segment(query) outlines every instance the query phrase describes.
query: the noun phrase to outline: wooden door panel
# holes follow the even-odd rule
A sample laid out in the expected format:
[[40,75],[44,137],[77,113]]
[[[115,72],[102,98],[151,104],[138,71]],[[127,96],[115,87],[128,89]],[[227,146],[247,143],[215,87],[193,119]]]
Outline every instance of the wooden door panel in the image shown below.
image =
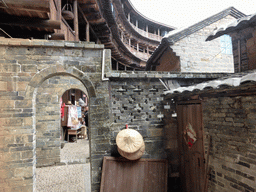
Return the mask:
[[[205,175],[204,155],[203,138],[202,110],[200,103],[189,103],[183,104],[181,103],[177,105],[178,125],[178,141],[180,154],[181,164],[181,177],[182,181],[185,185],[182,186],[184,192],[197,192],[203,190],[203,186]],[[184,130],[186,133],[186,127],[190,124],[196,135],[196,141],[190,149],[188,146],[188,142],[184,134]]]

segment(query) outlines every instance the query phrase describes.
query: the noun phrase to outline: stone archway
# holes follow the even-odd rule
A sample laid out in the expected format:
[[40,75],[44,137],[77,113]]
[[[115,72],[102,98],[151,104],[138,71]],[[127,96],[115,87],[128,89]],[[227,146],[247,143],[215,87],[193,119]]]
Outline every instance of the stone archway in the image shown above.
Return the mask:
[[[40,167],[62,165],[64,164],[60,162],[60,143],[58,135],[60,132],[59,128],[60,126],[60,120],[59,101],[64,91],[70,88],[74,88],[83,90],[87,90],[88,94],[92,99],[96,96],[94,87],[91,81],[80,71],[75,68],[70,68],[66,70],[61,66],[53,66],[42,71],[34,76],[28,87],[26,91],[26,96],[31,98],[33,106],[34,116],[33,124],[34,130],[33,142],[34,160],[33,166],[34,168],[34,189],[36,189],[36,178],[35,174],[36,170],[36,167]],[[66,187],[75,187],[79,190],[83,189],[84,185],[84,179],[78,184],[77,182],[69,181],[75,185],[66,185]],[[71,165],[72,169],[67,169],[69,168],[63,166],[62,171],[70,173],[70,170],[74,170],[75,165]],[[71,191],[62,184],[63,190]],[[71,178],[70,174],[65,176],[68,178]],[[83,165],[79,165],[81,170],[82,166]],[[50,177],[45,177],[46,180]]]

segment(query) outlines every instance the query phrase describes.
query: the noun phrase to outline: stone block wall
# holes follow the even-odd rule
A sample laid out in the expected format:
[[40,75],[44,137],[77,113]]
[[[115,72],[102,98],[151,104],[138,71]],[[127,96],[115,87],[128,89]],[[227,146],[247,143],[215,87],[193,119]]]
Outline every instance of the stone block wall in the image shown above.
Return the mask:
[[77,89],[81,90],[86,94],[86,89],[82,82],[75,78],[67,76],[54,76],[44,81],[38,89],[36,97],[36,161],[37,167],[48,166],[55,165],[60,163],[60,144],[61,140],[60,109],[60,98],[66,90],[73,89]]
[[256,129],[255,125],[256,121],[256,113],[255,109],[256,105],[256,96],[238,96],[236,97],[231,97],[211,98],[203,102],[203,117],[204,129],[206,140],[205,148],[207,149],[210,135],[213,141],[210,144],[210,154],[209,165],[211,169],[209,183],[209,191],[256,191],[256,152],[255,147],[256,139]]
[[171,47],[176,54],[180,59],[180,72],[194,72],[224,73],[233,73],[234,71],[233,54],[228,55],[228,54],[221,53],[221,49],[220,38],[210,41],[205,41],[211,32],[218,26],[225,25],[236,19],[231,16],[228,16],[186,37],[177,42],[173,45]]
[[[103,52],[104,46],[90,43],[55,41],[12,39],[0,38],[0,103],[1,105],[0,112],[0,188],[4,191],[31,191],[35,190],[35,171],[36,167],[47,166],[53,166],[59,164],[60,142],[60,99],[63,93],[69,89],[79,89],[85,92],[88,92],[90,104],[89,121],[92,128],[90,133],[94,134],[96,130],[109,129],[109,100],[108,81],[102,81],[102,71]],[[99,185],[98,179],[100,175],[98,160],[107,154],[100,143],[105,136],[108,137],[106,131],[104,136],[100,133],[91,136],[91,155],[92,187],[93,191],[98,191]],[[105,70],[107,73],[111,62],[110,50],[106,50],[105,61],[106,65]]]

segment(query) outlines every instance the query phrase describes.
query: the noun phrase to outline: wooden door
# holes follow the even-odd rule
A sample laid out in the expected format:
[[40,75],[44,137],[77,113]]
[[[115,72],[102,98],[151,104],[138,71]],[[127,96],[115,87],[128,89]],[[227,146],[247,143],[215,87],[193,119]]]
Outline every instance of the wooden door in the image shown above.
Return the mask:
[[167,160],[142,159],[137,160],[135,161],[131,161],[123,158],[105,157],[104,156],[102,175],[101,183],[101,187],[100,191],[103,192],[167,192]]
[[182,187],[184,192],[200,192],[204,190],[205,176],[205,164],[204,153],[203,134],[202,111],[202,106],[200,102],[196,102],[192,103],[178,103],[177,106],[178,128],[178,137],[180,157],[181,166],[180,175],[181,173]]

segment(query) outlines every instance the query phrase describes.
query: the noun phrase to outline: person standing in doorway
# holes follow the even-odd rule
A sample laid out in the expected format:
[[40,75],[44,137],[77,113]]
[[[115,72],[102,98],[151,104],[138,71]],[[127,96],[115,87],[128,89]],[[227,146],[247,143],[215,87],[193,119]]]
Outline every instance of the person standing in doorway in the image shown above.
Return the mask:
[[87,133],[87,139],[89,139],[88,125],[88,106],[85,106],[84,111],[84,119],[86,127],[87,131],[86,129]]

